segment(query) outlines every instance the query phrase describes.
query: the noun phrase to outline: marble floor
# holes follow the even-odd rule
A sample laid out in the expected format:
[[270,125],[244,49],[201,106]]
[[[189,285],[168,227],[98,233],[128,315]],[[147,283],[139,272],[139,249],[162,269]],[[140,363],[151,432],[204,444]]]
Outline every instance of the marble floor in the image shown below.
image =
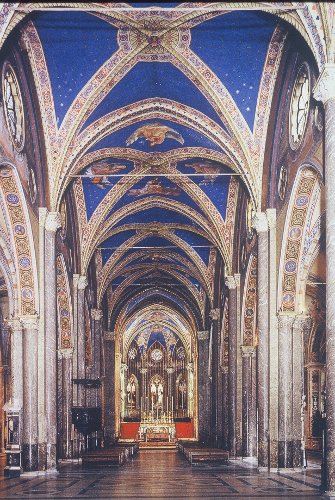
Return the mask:
[[174,450],[143,450],[135,458],[122,467],[113,467],[95,470],[83,470],[80,463],[65,463],[61,464],[59,473],[54,475],[16,478],[8,479],[0,476],[0,499],[92,499],[188,499],[197,500],[209,498],[223,499],[246,499],[261,498],[265,499],[290,498],[310,499],[321,496],[319,487],[320,483],[320,463],[318,459],[308,460],[308,468],[303,472],[269,473],[258,473],[252,459],[234,460],[227,466],[215,467],[209,466],[191,468],[186,460]]

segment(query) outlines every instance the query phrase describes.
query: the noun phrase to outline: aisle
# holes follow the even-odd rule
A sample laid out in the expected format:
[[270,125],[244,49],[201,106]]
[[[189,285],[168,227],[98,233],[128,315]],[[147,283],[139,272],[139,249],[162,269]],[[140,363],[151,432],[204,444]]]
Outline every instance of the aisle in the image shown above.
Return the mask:
[[138,453],[135,459],[123,466],[97,470],[84,471],[79,464],[63,464],[60,468],[60,474],[7,480],[3,478],[0,482],[0,498],[13,499],[67,499],[137,499],[188,499],[197,500],[209,498],[241,499],[254,498],[277,498],[290,497],[308,499],[320,496],[318,488],[320,479],[319,467],[312,467],[304,473],[270,474],[258,473],[250,461],[232,461],[229,466],[215,468],[191,469],[186,460],[175,451],[165,450],[146,450]]

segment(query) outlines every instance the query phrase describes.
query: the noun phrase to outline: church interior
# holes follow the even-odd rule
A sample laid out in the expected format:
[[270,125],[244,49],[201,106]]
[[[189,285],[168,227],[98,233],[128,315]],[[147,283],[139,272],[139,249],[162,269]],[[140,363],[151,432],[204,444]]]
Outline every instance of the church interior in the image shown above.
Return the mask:
[[[24,482],[62,476],[67,467],[85,476],[85,464],[100,467],[113,477],[115,462],[126,471],[129,461],[165,470],[164,460],[179,458],[186,485],[194,466],[222,468],[226,475],[243,461],[254,478],[308,477],[314,483],[308,494],[335,496],[335,141],[335,4],[318,2],[32,3],[1,3],[0,10],[0,453],[3,474],[0,498],[20,498]],[[36,486],[36,498],[49,498],[48,489],[42,495]],[[297,492],[286,482],[285,496]],[[192,489],[182,498],[197,498]],[[251,492],[255,485],[241,493],[241,499]],[[310,473],[313,456],[318,461]]]

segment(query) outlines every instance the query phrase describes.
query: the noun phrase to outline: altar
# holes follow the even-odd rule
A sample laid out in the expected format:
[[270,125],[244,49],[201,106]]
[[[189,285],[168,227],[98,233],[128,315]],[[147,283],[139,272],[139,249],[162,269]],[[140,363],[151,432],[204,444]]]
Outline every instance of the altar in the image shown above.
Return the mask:
[[172,411],[167,414],[163,413],[159,419],[155,419],[150,412],[147,415],[144,411],[144,414],[140,424],[139,431],[139,439],[147,441],[163,441],[168,440],[169,442],[174,439],[176,434],[174,420],[173,422]]

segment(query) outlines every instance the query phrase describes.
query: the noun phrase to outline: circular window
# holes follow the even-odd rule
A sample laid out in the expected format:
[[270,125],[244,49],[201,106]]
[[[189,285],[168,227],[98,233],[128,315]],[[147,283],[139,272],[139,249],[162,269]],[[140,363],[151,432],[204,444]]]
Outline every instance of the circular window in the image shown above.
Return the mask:
[[3,77],[3,90],[4,110],[7,126],[11,136],[12,142],[19,153],[23,148],[24,144],[24,112],[22,98],[17,78],[13,69],[9,63],[4,66]]
[[128,356],[131,360],[135,359],[135,358],[137,354],[137,352],[135,348],[133,347],[129,349]]
[[158,362],[162,360],[163,356],[163,354],[161,350],[159,349],[153,349],[153,351],[151,353],[151,358],[154,362]]
[[299,70],[293,89],[290,106],[289,120],[290,124],[290,134],[289,138],[291,147],[293,149],[297,149],[301,142],[305,131],[309,109],[310,97],[310,85],[309,72],[307,64],[303,64]]

